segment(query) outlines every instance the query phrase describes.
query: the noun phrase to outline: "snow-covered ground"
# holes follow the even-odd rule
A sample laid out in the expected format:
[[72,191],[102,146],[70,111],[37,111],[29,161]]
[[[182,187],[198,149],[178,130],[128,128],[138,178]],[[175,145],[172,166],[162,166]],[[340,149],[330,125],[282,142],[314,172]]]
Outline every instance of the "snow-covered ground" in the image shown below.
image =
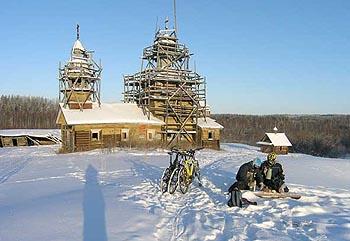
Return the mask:
[[126,150],[116,149],[112,152],[97,150],[82,153],[64,154],[56,154],[59,146],[45,146],[0,148],[0,241],[35,241],[92,240],[96,241],[111,240],[271,240],[350,240],[350,160],[321,158],[298,154],[292,154],[277,157],[285,168],[288,185],[291,191],[304,194],[301,199],[261,199],[248,192],[244,192],[243,196],[258,203],[258,206],[248,206],[241,208],[229,208],[226,204],[228,198],[225,193],[234,179],[239,166],[257,156],[265,158],[265,154],[260,153],[256,147],[239,144],[222,144],[222,151],[202,150],[196,155],[200,162],[203,187],[199,187],[195,180],[187,194],[161,194],[159,190],[159,181],[162,171],[168,164],[168,154],[163,150],[154,151]]

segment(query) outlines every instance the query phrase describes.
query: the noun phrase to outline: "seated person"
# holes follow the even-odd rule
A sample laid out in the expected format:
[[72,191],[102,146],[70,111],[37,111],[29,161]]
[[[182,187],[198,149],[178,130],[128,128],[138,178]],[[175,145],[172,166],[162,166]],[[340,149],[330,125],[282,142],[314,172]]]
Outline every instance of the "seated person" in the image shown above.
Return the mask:
[[267,187],[268,191],[275,191],[281,193],[288,192],[289,190],[284,181],[285,180],[285,176],[283,168],[281,163],[277,162],[276,157],[277,159],[276,153],[272,152],[267,155],[267,160],[263,162],[260,168],[263,178],[264,185]]
[[263,188],[263,179],[261,174],[260,169],[259,169],[262,163],[260,159],[258,158],[254,158],[253,160],[243,164],[239,169],[237,173],[236,178],[237,181],[229,187],[229,192],[230,192],[235,189],[244,190],[255,190],[255,187],[257,183],[260,190],[261,189]]

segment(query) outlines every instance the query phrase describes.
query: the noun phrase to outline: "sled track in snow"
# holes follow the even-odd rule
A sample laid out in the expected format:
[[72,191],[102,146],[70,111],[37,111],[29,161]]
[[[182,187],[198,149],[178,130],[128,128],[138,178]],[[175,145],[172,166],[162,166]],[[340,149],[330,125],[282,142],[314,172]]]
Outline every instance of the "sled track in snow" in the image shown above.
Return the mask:
[[27,158],[28,159],[26,159],[19,161],[15,161],[11,160],[1,161],[0,165],[1,169],[0,174],[0,184],[1,184],[7,181],[9,178],[17,173],[27,166],[28,164],[31,160]]
[[[234,235],[230,231],[233,220],[231,216],[226,214],[224,210],[228,207],[219,199],[220,193],[208,192],[210,188],[203,187],[199,188],[196,180],[185,195],[178,191],[173,194],[166,193],[161,194],[158,183],[156,183],[151,180],[146,180],[128,193],[124,193],[124,199],[132,200],[145,207],[151,213],[161,217],[157,225],[154,235],[157,240],[226,240]],[[205,179],[203,185],[214,186],[206,180]],[[202,233],[201,237],[197,236],[198,233]],[[202,232],[196,232],[200,229]],[[215,187],[214,190],[219,191]],[[206,234],[203,237],[203,232]]]
[[[206,177],[202,178],[203,187],[199,187],[196,178],[191,185],[187,193],[183,194],[178,190],[173,194],[166,193],[162,194],[159,187],[159,181],[161,170],[155,170],[153,165],[148,167],[146,163],[140,164],[136,164],[148,172],[148,176],[134,168],[135,176],[142,176],[143,180],[140,184],[123,193],[120,199],[133,201],[142,206],[150,213],[159,217],[153,236],[156,240],[227,240],[233,236],[232,229],[233,217],[227,212],[228,208],[226,205],[226,197],[222,190],[215,185],[210,178]],[[159,175],[158,180],[154,178],[157,171]]]
[[[326,203],[335,202],[332,220],[341,220],[334,224],[346,228],[349,219],[345,215],[337,212],[338,206],[337,199],[323,195],[322,191],[307,193],[308,189],[295,185],[290,186],[305,194],[301,201],[286,199],[256,199],[259,205],[240,208],[236,207],[230,208],[226,205],[227,199],[225,183],[228,179],[232,180],[231,173],[221,168],[231,159],[218,158],[217,160],[206,159],[202,168],[202,179],[203,187],[199,187],[196,179],[185,195],[178,191],[173,194],[166,193],[162,194],[159,187],[160,169],[146,163],[138,164],[144,169],[134,168],[134,176],[143,178],[138,185],[132,186],[122,194],[122,199],[132,201],[144,207],[156,220],[153,235],[151,233],[148,240],[216,240],[220,241],[233,240],[240,240],[269,239],[278,236],[283,240],[327,240],[326,236],[317,233],[317,228],[326,225],[327,220],[313,221],[313,215],[326,215],[327,211],[313,201],[320,198],[327,199]],[[307,216],[300,215],[306,210],[314,210],[314,214]],[[348,194],[342,194],[342,198],[349,198]],[[247,191],[248,198],[252,198]]]

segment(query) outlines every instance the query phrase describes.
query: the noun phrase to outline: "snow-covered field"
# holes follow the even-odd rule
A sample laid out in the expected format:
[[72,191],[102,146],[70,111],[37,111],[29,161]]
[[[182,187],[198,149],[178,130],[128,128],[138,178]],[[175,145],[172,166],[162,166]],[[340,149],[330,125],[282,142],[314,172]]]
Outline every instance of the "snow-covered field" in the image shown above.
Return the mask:
[[69,154],[55,154],[60,146],[49,146],[0,148],[0,241],[43,241],[92,240],[96,241],[111,240],[292,240],[350,240],[350,160],[320,158],[299,154],[292,154],[277,157],[285,168],[288,185],[291,191],[304,194],[301,199],[261,199],[248,192],[244,192],[243,196],[258,203],[258,206],[247,206],[242,208],[229,208],[226,204],[228,196],[224,193],[233,182],[239,166],[257,156],[265,159],[265,154],[260,153],[256,147],[239,144],[222,144],[222,151],[202,150],[198,152],[197,157],[200,161],[203,187],[198,187],[196,180],[185,195],[177,192],[173,195],[159,193],[159,181],[162,171],[168,164],[168,154],[163,150],[154,151],[126,150],[116,149],[111,153],[99,150]]

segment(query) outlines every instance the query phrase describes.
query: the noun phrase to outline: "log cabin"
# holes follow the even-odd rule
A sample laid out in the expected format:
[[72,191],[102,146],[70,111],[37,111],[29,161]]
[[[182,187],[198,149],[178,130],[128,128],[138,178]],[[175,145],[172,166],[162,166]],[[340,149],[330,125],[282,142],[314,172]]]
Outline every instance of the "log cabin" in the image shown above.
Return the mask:
[[277,154],[287,154],[289,153],[289,149],[292,145],[285,133],[277,133],[278,129],[275,127],[273,133],[265,133],[265,134],[261,140],[256,143],[256,144],[260,146],[260,148],[261,152],[266,153],[274,152]]
[[84,151],[101,148],[128,147],[143,147],[148,148],[161,146],[161,128],[164,123],[158,119],[152,116],[149,118],[143,114],[142,109],[138,108],[136,104],[116,103],[92,103],[92,108],[81,111],[78,109],[72,109],[65,107],[60,103],[60,108],[56,123],[61,126],[62,150],[66,152]]

